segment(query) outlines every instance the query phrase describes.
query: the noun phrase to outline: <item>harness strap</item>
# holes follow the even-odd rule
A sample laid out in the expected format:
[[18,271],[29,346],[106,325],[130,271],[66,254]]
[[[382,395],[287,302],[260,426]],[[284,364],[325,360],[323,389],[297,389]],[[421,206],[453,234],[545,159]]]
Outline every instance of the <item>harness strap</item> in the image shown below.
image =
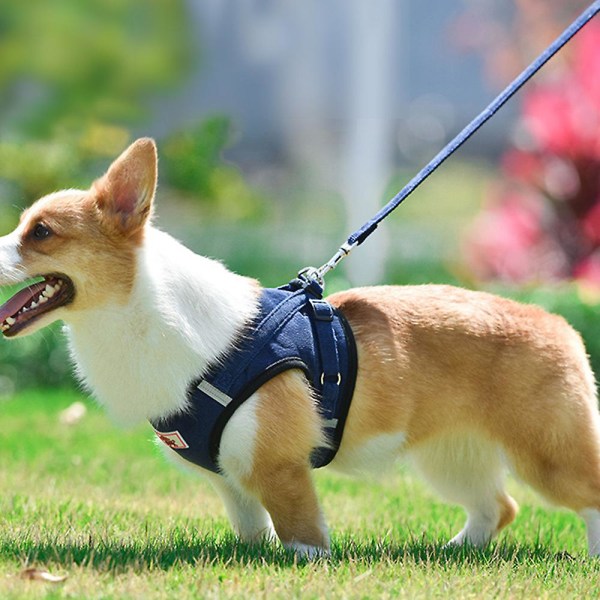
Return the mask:
[[[243,360],[236,364],[236,369],[228,373],[219,372],[219,391],[225,394],[229,391],[246,368],[260,353],[273,336],[286,325],[300,307],[304,305],[306,301],[305,291],[301,289],[295,292],[289,296],[279,304],[258,323],[253,331],[252,336],[255,341],[252,353],[247,353]],[[277,327],[271,328],[270,323],[275,323]]]
[[[337,389],[341,382],[341,376],[337,346],[333,329],[331,325],[334,315],[332,306],[326,301],[319,299],[310,299],[309,303],[314,314],[315,331],[322,367],[321,380],[323,397],[337,397]],[[326,427],[336,427],[337,419],[332,417],[337,414],[337,400],[323,416],[326,420]]]
[[220,404],[224,407],[226,407],[233,401],[232,397],[226,394],[210,383],[204,379],[200,379],[195,388],[202,392]]

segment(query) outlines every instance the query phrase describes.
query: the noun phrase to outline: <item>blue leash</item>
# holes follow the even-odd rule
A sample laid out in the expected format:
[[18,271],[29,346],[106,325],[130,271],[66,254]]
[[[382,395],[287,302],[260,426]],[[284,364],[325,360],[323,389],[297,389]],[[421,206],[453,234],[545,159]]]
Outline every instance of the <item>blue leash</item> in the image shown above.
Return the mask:
[[589,21],[600,11],[600,0],[597,0],[585,11],[541,54],[511,83],[474,119],[451,141],[440,152],[370,220],[359,229],[350,235],[346,241],[329,261],[317,269],[313,267],[308,267],[300,272],[299,277],[305,281],[315,280],[324,288],[323,276],[336,267],[342,259],[346,257],[352,249],[364,242],[367,237],[373,233],[379,224],[383,220],[407,198],[418,186],[466,141],[486,122]]

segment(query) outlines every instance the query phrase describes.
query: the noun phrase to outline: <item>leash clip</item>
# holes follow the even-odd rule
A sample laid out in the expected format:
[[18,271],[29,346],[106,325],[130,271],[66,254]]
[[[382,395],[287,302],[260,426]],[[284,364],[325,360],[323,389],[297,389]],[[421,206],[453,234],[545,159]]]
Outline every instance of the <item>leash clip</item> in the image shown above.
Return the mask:
[[313,267],[306,267],[297,273],[296,285],[318,298],[322,297],[324,289],[324,281],[317,268]]
[[301,281],[307,285],[309,285],[313,282],[315,282],[322,288],[324,288],[324,281],[319,269],[311,266],[307,266],[298,272],[298,277]]
[[345,242],[332,257],[330,260],[320,267],[317,271],[320,278],[323,279],[324,275],[335,268],[346,256],[348,256],[352,249],[359,244],[355,243]]
[[358,244],[345,242],[332,257],[330,260],[318,268],[310,266],[306,267],[299,271],[298,278],[302,283],[303,288],[309,287],[313,284],[318,285],[321,289],[323,291],[325,287],[324,277],[327,273],[335,268],[350,252]]

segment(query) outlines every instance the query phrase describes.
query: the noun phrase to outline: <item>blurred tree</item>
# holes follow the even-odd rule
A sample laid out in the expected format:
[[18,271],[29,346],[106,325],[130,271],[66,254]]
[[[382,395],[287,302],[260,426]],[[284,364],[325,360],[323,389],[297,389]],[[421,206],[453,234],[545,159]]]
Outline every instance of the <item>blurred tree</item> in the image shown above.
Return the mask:
[[[0,193],[0,230],[7,231],[14,226],[18,208],[53,190],[69,186],[86,186],[132,139],[131,127],[139,129],[153,117],[150,110],[152,95],[174,88],[192,67],[194,51],[185,0],[3,0],[0,9]],[[254,215],[262,204],[245,183],[239,171],[222,161],[221,152],[230,139],[230,122],[218,115],[182,133],[173,133],[164,142],[164,160],[161,165],[167,184],[176,189],[177,195],[196,198],[221,214],[239,218]],[[0,398],[26,386],[57,385],[70,381],[70,368],[66,350],[56,327],[13,344],[0,344]]]
[[256,218],[264,213],[264,204],[261,197],[246,184],[239,170],[234,166],[223,162],[221,155],[223,149],[231,142],[231,120],[224,116],[214,116],[181,132],[176,132],[164,141],[161,151],[161,164],[169,185],[201,202],[215,215],[226,215],[229,220]]
[[149,116],[149,100],[151,95],[175,85],[187,71],[191,63],[192,53],[184,0],[41,0],[3,0],[0,17],[0,178],[13,183],[11,202],[25,203],[42,194],[67,184],[89,183],[89,168],[96,160],[111,157],[123,149],[130,137],[129,128]]
[[[452,39],[456,46],[466,51],[474,50],[484,61],[484,72],[493,86],[501,88],[522,70],[540,51],[551,43],[571,21],[590,4],[589,0],[514,0],[492,0],[485,2],[474,2],[470,0],[462,0],[468,8],[455,20]],[[545,69],[536,76],[536,80],[544,79],[557,70],[569,67],[572,51],[572,44],[567,44]],[[507,23],[506,12],[513,14]]]

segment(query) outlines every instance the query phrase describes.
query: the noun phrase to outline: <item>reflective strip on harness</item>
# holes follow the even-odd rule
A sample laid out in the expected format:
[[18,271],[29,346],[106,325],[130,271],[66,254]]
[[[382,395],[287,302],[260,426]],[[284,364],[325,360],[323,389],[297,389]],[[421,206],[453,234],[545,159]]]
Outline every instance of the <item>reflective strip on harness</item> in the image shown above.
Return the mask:
[[216,401],[224,407],[228,406],[232,402],[232,398],[218,389],[207,381],[203,379],[195,387]]

